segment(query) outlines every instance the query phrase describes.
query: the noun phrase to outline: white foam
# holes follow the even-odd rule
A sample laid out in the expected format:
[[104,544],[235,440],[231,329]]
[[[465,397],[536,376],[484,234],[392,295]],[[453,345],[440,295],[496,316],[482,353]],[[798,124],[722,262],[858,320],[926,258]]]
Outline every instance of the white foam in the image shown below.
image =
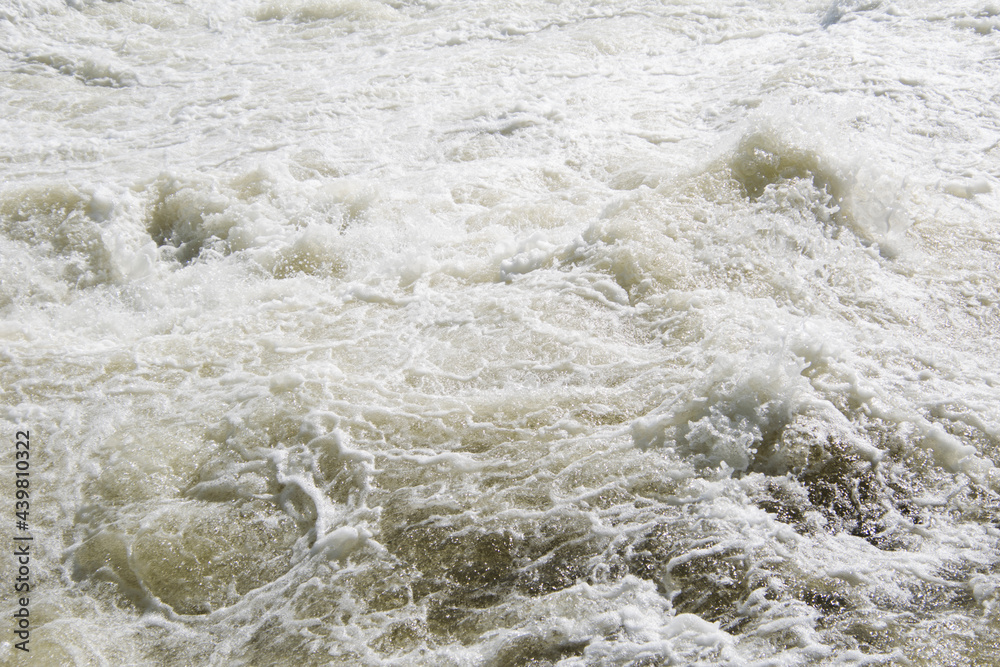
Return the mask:
[[802,664],[969,660],[996,610],[994,559],[1000,402],[997,395],[996,191],[995,7],[969,0],[943,10],[931,3],[822,2],[798,6],[603,4],[590,1],[465,3],[302,0],[181,3],[14,0],[0,9],[0,176],[0,415],[37,436],[39,571],[64,575],[39,581],[38,644],[57,663],[153,664],[167,653],[189,664],[286,663],[323,659],[380,664]]

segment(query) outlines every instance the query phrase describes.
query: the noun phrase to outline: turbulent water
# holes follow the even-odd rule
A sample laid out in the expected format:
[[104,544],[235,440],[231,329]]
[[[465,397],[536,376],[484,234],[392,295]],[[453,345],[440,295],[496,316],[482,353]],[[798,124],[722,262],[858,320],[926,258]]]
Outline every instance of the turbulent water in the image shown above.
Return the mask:
[[[0,0],[0,414],[3,418],[0,662],[41,665],[449,665],[455,667],[717,665],[995,665],[1000,653],[1000,48],[1000,5],[981,0],[892,2],[427,0]],[[17,430],[31,430],[31,654],[15,649],[14,443]]]

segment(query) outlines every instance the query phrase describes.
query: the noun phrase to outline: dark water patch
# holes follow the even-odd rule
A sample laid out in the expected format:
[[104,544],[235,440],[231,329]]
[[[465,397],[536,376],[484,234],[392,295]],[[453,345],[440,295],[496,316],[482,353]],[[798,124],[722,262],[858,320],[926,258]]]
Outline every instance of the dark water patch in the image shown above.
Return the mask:
[[866,620],[851,619],[846,626],[841,628],[841,633],[857,641],[857,648],[867,653],[881,653],[890,651],[898,643],[901,632],[901,623],[907,622],[896,619],[887,619],[876,625]]
[[473,641],[478,635],[475,624],[468,618],[473,614],[472,610],[459,606],[454,606],[445,601],[432,600],[427,610],[427,624],[430,631],[436,635],[456,639],[464,637],[469,641]]
[[750,594],[750,583],[747,574],[747,563],[743,555],[733,550],[726,550],[716,554],[692,557],[668,569],[664,577],[664,584],[668,590],[674,608],[677,613],[694,613],[709,621],[729,623],[736,619],[738,605]]
[[996,525],[1000,527],[1000,494],[977,484],[969,483],[959,493],[952,498],[952,517],[957,520]]
[[131,540],[128,536],[112,529],[104,529],[82,543],[74,553],[73,564],[73,580],[78,582],[93,578],[102,581],[113,582],[127,598],[138,604],[143,599],[139,581],[128,563],[128,554]]
[[414,591],[416,583],[420,582],[419,573],[404,565],[388,562],[376,562],[359,572],[352,580],[354,595],[367,606],[370,611],[385,612],[401,608],[413,602],[420,594]]
[[447,543],[461,549],[461,560],[450,567],[448,571],[449,576],[459,584],[466,586],[484,586],[501,583],[510,577],[514,564],[513,554],[514,540],[510,533],[494,533],[479,535],[470,544],[462,545],[457,539],[451,538]]
[[519,543],[510,532],[489,530],[471,526],[457,529],[448,519],[434,517],[413,525],[383,525],[382,543],[397,557],[410,564],[429,579],[442,579],[459,586],[475,589],[497,585],[513,580],[515,565],[515,551]]
[[811,588],[803,588],[795,592],[795,597],[809,605],[821,613],[824,617],[837,615],[853,608],[854,606],[846,596],[835,590],[819,590]]
[[977,610],[979,606],[972,593],[967,586],[961,584],[920,582],[907,585],[907,589],[910,594],[909,606],[925,614],[929,613],[938,616],[948,612],[969,612]]
[[[879,548],[890,548],[890,541],[886,535],[886,505],[893,501],[893,489],[888,486],[879,469],[869,461],[860,457],[849,444],[830,436],[818,438],[789,427],[778,439],[771,450],[771,457],[799,450],[797,465],[783,476],[769,479],[754,502],[761,508],[774,516],[777,520],[792,526],[801,534],[809,534],[817,524],[809,519],[817,512],[822,519],[819,523],[830,533],[846,533],[863,538]],[[792,443],[787,435],[793,430],[792,439],[803,442]]]
[[828,530],[833,533],[846,532],[865,539],[878,547],[878,536],[883,526],[881,522],[886,510],[880,502],[885,491],[869,465],[851,457],[834,457],[814,470],[798,477],[807,490],[810,503],[825,517]]
[[827,193],[832,199],[834,204],[839,206],[846,194],[847,184],[843,175],[827,158],[815,151],[786,144],[774,134],[760,132],[749,135],[742,140],[731,158],[729,166],[733,178],[746,198],[753,202],[761,198],[768,186],[795,180],[806,180],[812,182],[816,190]]
[[543,595],[568,588],[589,575],[608,542],[608,538],[595,535],[589,519],[583,514],[568,514],[547,519],[525,534],[525,546],[522,553],[524,565],[518,571],[516,586],[518,591],[531,596]]
[[150,208],[146,225],[148,233],[159,247],[167,249],[172,257],[182,264],[188,264],[198,257],[204,249],[211,248],[222,254],[229,254],[230,248],[227,241],[230,229],[238,222],[232,215],[226,215],[232,200],[230,193],[220,191],[220,186],[206,179],[184,179],[162,176],[153,186],[154,200]]
[[550,551],[541,559],[521,572],[517,584],[519,590],[533,596],[543,595],[568,588],[587,576],[591,568],[588,560],[597,552],[595,542],[589,538],[585,537],[564,543]]
[[259,499],[242,503],[222,503],[184,502],[146,521],[131,545],[130,567],[147,591],[180,614],[204,614],[236,602],[248,592],[276,579],[289,570],[292,545],[300,534],[294,522],[271,504]]
[[392,654],[398,652],[410,651],[427,642],[429,637],[428,624],[419,620],[410,619],[404,621],[400,621],[390,624],[386,631],[377,637],[371,644],[372,648],[384,654]]
[[321,648],[310,633],[293,632],[281,621],[275,618],[270,618],[263,623],[240,649],[237,656],[230,656],[226,663],[244,665],[251,667],[262,667],[281,664],[294,664],[300,667],[316,667],[356,665],[364,664],[362,654],[355,650],[345,647],[339,647],[335,650],[329,650],[325,645]]
[[517,614],[505,604],[505,596],[495,592],[469,590],[453,587],[427,597],[426,604],[427,627],[431,633],[444,640],[458,641],[465,644],[470,644],[480,640],[485,633],[504,627],[509,627],[517,622]]
[[536,596],[561,590],[587,578],[610,538],[595,535],[589,519],[582,513],[574,512],[538,519],[527,517],[509,522],[506,527],[475,525],[473,517],[453,505],[413,506],[412,500],[401,495],[385,505],[381,520],[380,541],[393,555],[414,568],[428,581],[441,581],[441,588],[459,587],[469,591],[485,591],[511,588],[522,594]]
[[143,664],[170,665],[195,665],[210,664],[212,653],[216,646],[209,635],[196,638],[185,637],[181,643],[167,628],[158,628],[153,626],[142,629],[148,644],[142,645],[141,649],[147,662]]
[[686,556],[694,551],[691,547],[691,538],[668,524],[659,524],[632,545],[624,557],[629,573],[644,579],[655,582],[663,595],[670,599],[675,612],[696,614],[707,620],[728,625],[737,621],[739,604],[752,592],[748,572],[748,558],[734,549],[721,549],[716,552]]
[[106,233],[107,223],[115,207],[108,198],[65,183],[47,186],[24,186],[5,190],[0,201],[0,236],[25,244],[36,271],[44,266],[42,259],[57,258],[57,263],[49,270],[56,274],[51,276],[79,288],[118,281],[124,276],[115,259],[110,238]]
[[506,641],[494,655],[483,663],[483,667],[548,667],[554,665],[564,659],[582,655],[588,643],[584,641],[549,641],[533,635],[524,635]]
[[523,538],[509,530],[495,529],[474,525],[470,517],[453,505],[418,505],[408,492],[397,492],[384,506],[380,526],[380,542],[397,561],[389,570],[365,575],[356,588],[372,610],[385,610],[415,604],[426,608],[426,629],[432,636],[465,643],[473,642],[497,623],[493,617],[512,593],[517,576],[516,568],[524,547]]
[[779,521],[793,526],[798,534],[808,534],[812,532],[812,527],[807,521],[807,513],[813,509],[804,488],[799,484],[787,479],[770,480],[766,486],[766,496],[756,501],[757,506],[772,515]]

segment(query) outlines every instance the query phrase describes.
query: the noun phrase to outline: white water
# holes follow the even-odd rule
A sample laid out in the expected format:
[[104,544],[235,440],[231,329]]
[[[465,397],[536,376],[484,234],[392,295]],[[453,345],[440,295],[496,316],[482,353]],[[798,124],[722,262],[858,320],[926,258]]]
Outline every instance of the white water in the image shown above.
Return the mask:
[[[1000,6],[983,2],[692,3],[579,1],[470,3],[352,0],[204,2],[5,0],[0,6],[0,407],[11,452],[16,429],[31,428],[33,563],[31,665],[768,665],[835,664],[992,665],[1000,651],[1000,344]],[[4,595],[0,660],[24,665],[9,629],[14,598]],[[0,473],[12,509],[14,457],[4,455]],[[16,565],[4,557],[0,574],[6,588]]]

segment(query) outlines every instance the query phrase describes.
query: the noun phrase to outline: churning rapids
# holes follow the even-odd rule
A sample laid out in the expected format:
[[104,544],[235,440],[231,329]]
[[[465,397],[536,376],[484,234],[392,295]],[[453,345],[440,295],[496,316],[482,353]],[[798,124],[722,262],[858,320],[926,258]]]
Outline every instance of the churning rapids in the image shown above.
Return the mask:
[[14,559],[2,548],[0,662],[42,665],[646,666],[659,665],[995,665],[1000,646],[1000,6],[984,0],[765,2],[469,0],[1,0],[0,10],[0,390],[3,545],[14,533],[14,432],[31,429],[31,655],[14,648]]

